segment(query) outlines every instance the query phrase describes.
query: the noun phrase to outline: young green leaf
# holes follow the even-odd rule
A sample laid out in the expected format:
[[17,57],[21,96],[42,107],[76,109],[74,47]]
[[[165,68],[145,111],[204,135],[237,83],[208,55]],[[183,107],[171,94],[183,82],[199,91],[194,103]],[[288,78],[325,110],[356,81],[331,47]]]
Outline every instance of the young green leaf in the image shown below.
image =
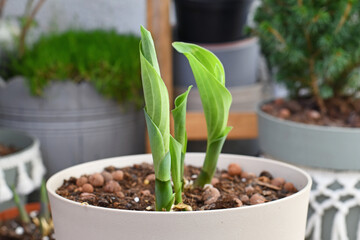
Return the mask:
[[30,223],[30,218],[27,212],[26,211],[24,204],[21,201],[18,194],[17,193],[14,186],[12,186],[11,189],[12,189],[13,197],[14,202],[19,212],[20,218],[23,223]]
[[51,217],[50,216],[49,206],[49,202],[47,194],[45,181],[43,179],[42,184],[40,190],[40,204],[41,202],[40,211],[40,218],[44,218],[46,221],[50,221]]
[[170,139],[170,146],[171,166],[171,171],[172,179],[174,187],[175,199],[175,204],[181,203],[182,201],[182,187],[183,183],[182,178],[183,178],[182,171],[182,161],[181,163],[182,155],[182,145],[176,140],[171,136]]
[[228,116],[232,99],[230,92],[225,88],[225,73],[222,65],[219,59],[211,52],[201,47],[194,44],[176,42],[172,44],[176,50],[186,56],[192,69],[197,85],[203,107],[206,120],[208,137],[206,155],[202,171],[196,182],[197,185],[202,186],[210,182],[215,172],[218,158],[227,135],[230,131],[232,127],[227,127]]
[[[177,204],[183,201],[181,195],[183,189],[184,183],[183,175],[184,173],[184,160],[186,152],[187,146],[186,120],[186,111],[187,99],[192,86],[190,86],[187,91],[180,95],[175,99],[175,107],[172,111],[173,116],[174,120],[175,135],[175,139],[170,139],[173,140],[173,148],[177,147],[176,151],[179,146],[181,151],[175,153],[174,149],[170,148],[171,155],[172,161],[172,177],[174,185],[175,193],[175,203]],[[175,176],[173,175],[178,174]],[[172,141],[169,142],[172,143]]]
[[141,27],[140,57],[142,81],[146,107],[144,112],[146,120],[152,154],[156,180],[155,181],[156,210],[161,211],[170,209],[174,201],[174,196],[171,184],[171,159],[169,151],[170,131],[169,99],[167,89],[162,79],[161,78],[153,41],[150,33],[145,28]]

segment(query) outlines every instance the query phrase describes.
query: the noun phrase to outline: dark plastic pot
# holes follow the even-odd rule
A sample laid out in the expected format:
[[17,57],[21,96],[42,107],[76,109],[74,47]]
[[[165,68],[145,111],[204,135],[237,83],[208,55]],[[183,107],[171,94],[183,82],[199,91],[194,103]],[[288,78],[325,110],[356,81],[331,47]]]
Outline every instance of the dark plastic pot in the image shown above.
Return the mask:
[[249,10],[253,0],[175,0],[177,23],[177,34],[180,41],[185,41],[199,43],[214,43],[234,41],[245,37],[243,29],[246,23]]

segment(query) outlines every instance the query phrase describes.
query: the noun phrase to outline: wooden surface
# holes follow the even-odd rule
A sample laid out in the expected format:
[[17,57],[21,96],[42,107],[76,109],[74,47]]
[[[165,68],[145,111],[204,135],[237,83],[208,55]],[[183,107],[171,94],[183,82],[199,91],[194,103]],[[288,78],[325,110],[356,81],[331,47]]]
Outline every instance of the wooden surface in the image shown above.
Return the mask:
[[[226,139],[253,139],[257,138],[258,134],[257,119],[256,113],[230,113],[228,122],[228,126],[232,126],[233,128]],[[187,123],[186,121],[187,135],[189,140],[206,140],[207,136],[207,131],[205,117],[203,113],[192,112],[188,112],[187,115]]]
[[[173,99],[172,61],[172,35],[170,21],[169,16],[170,0],[147,0],[147,29],[151,32],[153,37],[158,59],[161,75],[168,89],[169,93],[169,98]],[[170,101],[170,105],[172,106],[172,102],[174,101]]]

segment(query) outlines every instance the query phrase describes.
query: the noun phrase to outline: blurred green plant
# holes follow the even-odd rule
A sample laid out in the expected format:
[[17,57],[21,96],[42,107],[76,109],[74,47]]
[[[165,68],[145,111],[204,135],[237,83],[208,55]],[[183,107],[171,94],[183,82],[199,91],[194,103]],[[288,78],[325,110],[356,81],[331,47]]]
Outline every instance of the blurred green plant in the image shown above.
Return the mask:
[[260,37],[261,46],[271,68],[276,70],[278,81],[286,86],[292,98],[301,97],[302,93],[314,97],[322,113],[327,111],[323,100],[334,97],[354,97],[359,94],[360,86],[360,40],[358,36],[360,21],[360,1],[352,0],[320,0],[316,1],[300,0],[264,0],[256,12],[255,17],[256,27],[251,31]]
[[39,40],[33,45],[25,49],[23,56],[14,60],[10,63],[11,75],[22,75],[28,79],[28,84],[32,93],[36,95],[41,95],[45,87],[49,82],[54,80],[61,81],[69,80],[77,82],[87,81],[92,83],[99,93],[106,97],[114,100],[120,103],[129,101],[134,102],[139,106],[143,103],[141,91],[140,62],[138,51],[140,38],[132,35],[119,35],[115,31],[97,30],[88,31],[82,30],[70,30],[63,33],[55,33],[48,35],[41,36]]

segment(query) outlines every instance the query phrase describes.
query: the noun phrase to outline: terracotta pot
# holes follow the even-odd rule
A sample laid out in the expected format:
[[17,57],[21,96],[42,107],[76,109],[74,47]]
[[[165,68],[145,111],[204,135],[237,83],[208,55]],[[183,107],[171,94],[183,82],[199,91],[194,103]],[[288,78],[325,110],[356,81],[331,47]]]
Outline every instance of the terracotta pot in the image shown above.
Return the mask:
[[[152,163],[152,157],[148,154],[114,158],[87,163],[72,167],[57,173],[48,180],[47,187],[51,205],[56,237],[57,240],[80,239],[94,240],[103,239],[124,239],[138,240],[142,239],[153,240],[172,239],[172,240],[189,239],[225,240],[244,239],[304,240],[304,236],[309,194],[311,186],[311,178],[302,170],[287,164],[265,159],[238,155],[222,154],[219,159],[218,168],[223,169],[233,162],[240,164],[246,170],[258,174],[263,170],[270,171],[275,177],[280,176],[292,182],[300,190],[296,194],[279,200],[258,205],[220,210],[185,212],[155,212],[120,210],[85,205],[65,199],[55,193],[56,189],[61,186],[64,180],[72,176],[77,177],[86,174],[102,171],[104,167],[111,165],[118,167],[123,167],[144,162]],[[202,164],[204,157],[203,153],[188,153],[185,160],[187,164],[198,166]]]
[[[15,207],[8,209],[4,211],[0,212],[0,221],[3,221],[12,219],[16,218],[19,214],[18,209]],[[38,202],[34,203],[30,203],[25,205],[25,208],[27,212],[37,211],[40,210],[40,203],[36,203]]]

